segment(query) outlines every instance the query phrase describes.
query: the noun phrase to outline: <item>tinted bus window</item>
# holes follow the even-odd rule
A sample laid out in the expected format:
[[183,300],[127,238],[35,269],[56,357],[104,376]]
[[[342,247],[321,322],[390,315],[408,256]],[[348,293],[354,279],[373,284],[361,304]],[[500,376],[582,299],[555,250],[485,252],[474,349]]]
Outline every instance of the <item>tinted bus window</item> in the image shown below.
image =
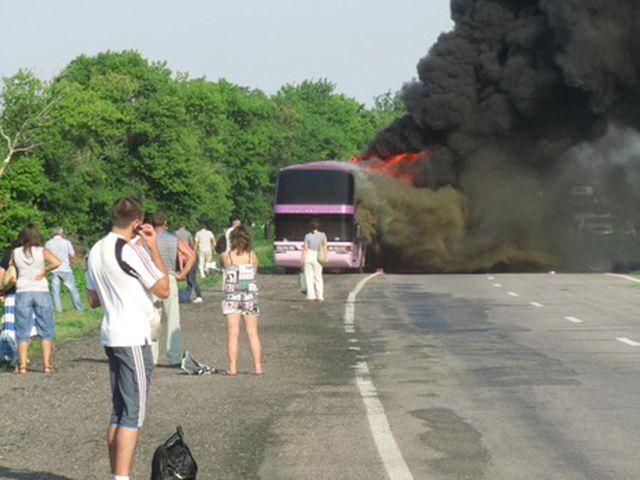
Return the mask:
[[351,173],[342,171],[326,170],[285,170],[279,173],[276,188],[276,204],[325,204],[354,205],[354,179]]
[[303,241],[306,234],[310,232],[310,222],[313,217],[319,219],[321,225],[320,230],[326,233],[328,241],[341,241],[348,242],[353,241],[354,235],[353,215],[302,215],[280,214],[275,216],[275,237],[276,241],[280,240],[297,241]]

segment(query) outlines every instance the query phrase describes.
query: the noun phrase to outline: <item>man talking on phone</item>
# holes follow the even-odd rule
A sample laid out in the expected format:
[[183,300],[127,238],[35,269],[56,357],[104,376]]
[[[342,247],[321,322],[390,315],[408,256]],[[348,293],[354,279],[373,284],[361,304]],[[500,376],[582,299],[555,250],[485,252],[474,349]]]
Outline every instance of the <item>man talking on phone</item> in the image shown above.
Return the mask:
[[144,420],[153,365],[151,346],[151,324],[154,314],[152,294],[160,298],[167,298],[169,294],[169,282],[166,270],[158,249],[156,233],[151,224],[143,224],[144,211],[141,204],[134,198],[126,197],[116,201],[112,209],[112,230],[93,246],[87,259],[87,295],[90,306],[94,308],[101,306],[104,314],[101,329],[101,342],[108,358],[112,395],[112,411],[107,436],[111,470],[114,480],[129,480],[139,431]]

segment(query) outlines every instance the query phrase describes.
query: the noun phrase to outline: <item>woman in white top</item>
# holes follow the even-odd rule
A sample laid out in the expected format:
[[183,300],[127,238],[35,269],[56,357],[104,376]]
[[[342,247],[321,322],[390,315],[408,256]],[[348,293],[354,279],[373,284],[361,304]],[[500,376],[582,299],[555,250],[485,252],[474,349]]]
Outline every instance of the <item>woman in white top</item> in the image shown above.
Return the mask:
[[321,263],[317,260],[320,250],[327,247],[327,238],[325,233],[319,231],[320,225],[319,221],[314,218],[310,223],[312,231],[305,236],[302,257],[302,267],[304,271],[307,289],[307,299],[311,301],[324,301],[324,289],[322,273],[323,268]]
[[41,339],[43,361],[43,372],[48,374],[54,371],[51,361],[54,333],[54,323],[52,302],[46,277],[47,273],[56,268],[62,263],[56,256],[41,246],[41,236],[37,227],[33,224],[28,224],[19,234],[17,243],[18,248],[14,249],[11,261],[15,265],[17,272],[15,307],[15,325],[19,364],[16,371],[21,374],[27,374],[27,353],[31,331],[34,324]]

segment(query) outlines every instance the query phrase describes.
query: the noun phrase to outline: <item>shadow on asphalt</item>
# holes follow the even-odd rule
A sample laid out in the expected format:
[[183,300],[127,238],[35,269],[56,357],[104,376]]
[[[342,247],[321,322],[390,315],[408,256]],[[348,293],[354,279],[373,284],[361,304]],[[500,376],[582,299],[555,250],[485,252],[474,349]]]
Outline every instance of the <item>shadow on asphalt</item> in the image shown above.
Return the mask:
[[90,363],[103,364],[107,364],[109,359],[105,358],[106,359],[94,358],[80,357],[73,360],[74,363]]
[[25,470],[15,470],[3,467],[0,467],[0,478],[10,480],[74,480],[69,477],[59,475],[46,472],[36,472]]

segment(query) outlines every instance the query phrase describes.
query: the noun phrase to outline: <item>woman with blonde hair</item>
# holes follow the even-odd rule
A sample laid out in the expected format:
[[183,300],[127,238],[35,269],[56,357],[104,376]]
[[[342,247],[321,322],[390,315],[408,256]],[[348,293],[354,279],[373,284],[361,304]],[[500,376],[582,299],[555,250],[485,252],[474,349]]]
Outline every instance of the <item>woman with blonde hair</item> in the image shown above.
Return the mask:
[[252,240],[249,231],[243,226],[238,226],[231,235],[230,250],[221,256],[222,263],[224,267],[224,298],[222,304],[222,311],[226,318],[228,336],[227,341],[228,369],[226,373],[233,376],[237,374],[237,360],[240,320],[243,319],[254,364],[254,374],[259,375],[263,374],[261,360],[261,345],[258,330],[259,309],[258,304],[258,289],[256,281],[256,276],[258,268],[258,260],[256,254],[252,250]]

